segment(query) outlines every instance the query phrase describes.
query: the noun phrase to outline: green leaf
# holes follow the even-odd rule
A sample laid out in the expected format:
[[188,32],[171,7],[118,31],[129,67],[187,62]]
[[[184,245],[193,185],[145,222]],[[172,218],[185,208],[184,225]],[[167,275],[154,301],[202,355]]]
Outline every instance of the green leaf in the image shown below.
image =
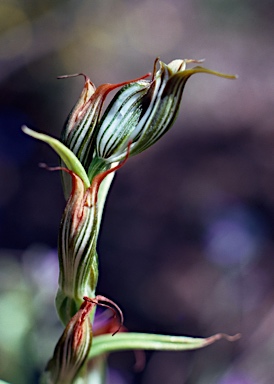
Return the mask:
[[67,168],[71,170],[81,178],[86,188],[90,187],[90,183],[87,175],[82,165],[78,159],[72,151],[58,140],[47,135],[36,132],[25,126],[23,126],[22,129],[24,133],[32,137],[42,141],[50,145],[61,158],[65,164]]
[[113,336],[109,334],[94,337],[93,340],[92,347],[89,354],[89,358],[93,358],[105,353],[107,353],[125,350],[137,350],[135,349],[150,350],[175,351],[179,351],[197,349],[205,347],[223,338],[229,341],[236,341],[240,336],[239,334],[232,336],[220,333],[207,338],[196,338],[181,336],[175,336],[151,334],[139,333],[126,333],[119,333]]

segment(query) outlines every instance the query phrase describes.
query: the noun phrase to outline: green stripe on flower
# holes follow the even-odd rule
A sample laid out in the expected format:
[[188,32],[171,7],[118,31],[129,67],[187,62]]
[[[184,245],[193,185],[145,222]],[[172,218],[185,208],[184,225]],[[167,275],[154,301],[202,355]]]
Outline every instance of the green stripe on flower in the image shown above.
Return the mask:
[[[191,69],[186,69],[187,63],[200,62],[193,60],[175,60],[167,65],[157,59],[154,66],[154,73],[151,82],[145,81],[135,84],[131,84],[123,89],[115,95],[110,105],[100,121],[96,142],[96,155],[111,163],[119,161],[125,156],[126,146],[128,141],[132,141],[130,155],[135,155],[143,151],[152,145],[163,135],[170,129],[177,116],[183,92],[186,82],[190,76],[196,73],[206,73],[231,79],[236,77],[217,72],[198,66]],[[158,62],[160,66],[159,70],[156,69]]]
[[72,190],[69,198],[62,218],[59,232],[58,243],[59,265],[60,269],[59,280],[59,289],[57,295],[56,302],[57,310],[62,321],[66,324],[71,317],[79,307],[83,296],[94,297],[98,276],[98,270],[96,248],[98,226],[97,225],[97,204],[92,204],[91,200],[92,188],[85,189],[83,182],[78,176],[69,171],[72,179]]
[[83,296],[94,297],[98,276],[98,261],[96,248],[98,233],[98,214],[99,210],[98,197],[98,192],[101,184],[108,175],[122,167],[128,156],[128,152],[123,162],[95,176],[90,187],[86,189],[81,179],[71,171],[64,169],[72,177],[72,189],[62,218],[59,232],[58,243],[59,266],[60,270],[59,279],[59,287],[56,299],[56,307],[60,318],[65,325],[79,308]]
[[[103,116],[99,125],[97,144],[97,152],[100,157],[107,158],[113,153],[117,151],[122,147],[126,147],[129,140],[128,138],[132,131],[136,126],[142,113],[142,104],[143,96],[147,93],[149,86],[149,82],[145,81],[141,81],[124,86],[118,93],[117,93],[108,107]],[[116,125],[119,121],[119,129],[117,129],[117,134],[114,132]]]
[[[142,79],[148,76],[148,73],[140,78],[115,84],[109,84],[109,83],[101,85],[96,89],[94,85],[86,75],[82,74],[77,74],[85,76],[85,83],[84,88],[77,103],[73,108],[62,132],[61,140],[77,157],[87,171],[92,160],[94,152],[95,141],[98,129],[98,122],[103,104],[110,91],[128,84],[137,82]],[[60,78],[68,77],[72,77],[70,76],[63,76]]]
[[45,372],[42,378],[42,384],[66,384],[78,382],[74,380],[79,379],[81,383],[86,382],[86,371],[82,368],[85,362],[87,361],[93,338],[92,331],[92,326],[90,320],[90,315],[95,311],[96,305],[101,305],[110,309],[113,311],[115,318],[118,313],[120,320],[116,329],[112,335],[115,335],[120,329],[123,323],[123,314],[119,306],[109,299],[98,294],[95,298],[84,297],[80,307],[76,314],[71,318],[66,327],[55,348],[52,359],[48,363]]

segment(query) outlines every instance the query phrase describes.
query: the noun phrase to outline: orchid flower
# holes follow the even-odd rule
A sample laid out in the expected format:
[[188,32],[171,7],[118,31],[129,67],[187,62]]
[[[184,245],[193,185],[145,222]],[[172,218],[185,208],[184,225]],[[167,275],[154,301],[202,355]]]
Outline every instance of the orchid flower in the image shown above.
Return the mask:
[[84,297],[81,305],[78,311],[69,321],[55,348],[52,359],[48,363],[42,379],[44,384],[66,384],[73,383],[77,377],[77,379],[86,374],[84,365],[87,360],[88,359],[93,337],[92,326],[90,319],[91,312],[95,310],[97,304],[110,308],[116,316],[116,312],[119,312],[120,320],[113,335],[118,332],[123,322],[123,314],[119,307],[111,300],[103,296],[98,295],[94,298]]
[[[120,313],[121,323],[123,318],[122,313],[114,303],[102,296],[96,295],[98,272],[97,242],[104,203],[115,171],[123,165],[128,157],[141,153],[159,140],[172,126],[177,116],[186,82],[195,73],[206,73],[230,79],[236,78],[198,66],[188,69],[186,64],[202,62],[195,60],[173,60],[168,65],[156,59],[151,80],[147,80],[149,73],[137,79],[117,84],[104,84],[97,88],[85,74],[85,84],[79,99],[69,115],[61,136],[61,141],[44,134],[33,131],[26,127],[22,127],[25,133],[50,145],[61,158],[61,166],[47,169],[62,171],[64,193],[67,201],[61,222],[58,239],[59,273],[59,286],[56,298],[56,308],[65,329],[56,346],[53,356],[48,365],[44,377],[46,384],[79,384],[88,378],[86,382],[103,383],[102,367],[109,353],[122,350],[142,349],[161,350],[186,350],[204,347],[223,337],[231,341],[238,339],[239,335],[231,336],[217,334],[208,338],[193,338],[181,336],[156,335],[131,332],[121,332],[114,336],[108,333],[113,324],[101,329],[93,336],[94,313],[96,305],[103,302],[112,303]],[[121,88],[113,97],[101,117],[102,108],[109,91]]]
[[[128,141],[133,141],[130,150],[130,156],[135,155],[143,151],[152,145],[162,137],[171,127],[175,120],[179,110],[180,103],[185,85],[187,81],[193,74],[200,73],[206,73],[234,80],[235,76],[227,75],[198,66],[191,69],[185,68],[188,63],[198,63],[201,61],[193,60],[175,60],[167,64],[156,59],[154,66],[153,76],[151,81],[145,81],[134,83],[124,87],[116,94],[99,123],[99,128],[96,140],[96,155],[110,162],[120,161],[124,157]],[[158,62],[160,66],[160,70],[156,70]]]

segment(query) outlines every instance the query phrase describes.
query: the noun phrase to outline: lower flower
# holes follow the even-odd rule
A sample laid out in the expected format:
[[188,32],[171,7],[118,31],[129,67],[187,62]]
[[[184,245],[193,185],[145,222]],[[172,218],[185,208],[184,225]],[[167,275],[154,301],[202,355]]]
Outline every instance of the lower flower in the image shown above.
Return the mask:
[[92,343],[93,334],[92,333],[92,327],[90,319],[90,315],[97,305],[101,305],[110,308],[114,313],[118,312],[120,317],[120,322],[118,323],[114,334],[118,332],[123,322],[123,314],[119,307],[112,301],[103,296],[98,295],[94,298],[84,297],[84,301],[76,314],[71,319],[67,325],[55,348],[53,356],[47,365],[45,372],[42,378],[42,384],[71,384],[79,377],[85,377],[85,362],[87,361]]

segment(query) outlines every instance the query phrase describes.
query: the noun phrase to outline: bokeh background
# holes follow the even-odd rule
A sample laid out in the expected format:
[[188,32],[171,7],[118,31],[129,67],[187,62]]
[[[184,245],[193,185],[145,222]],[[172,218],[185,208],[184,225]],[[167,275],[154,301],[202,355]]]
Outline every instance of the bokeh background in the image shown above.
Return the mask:
[[61,331],[53,304],[58,275],[56,247],[59,223],[65,203],[62,193],[59,174],[39,169],[37,163],[58,164],[58,158],[48,146],[23,135],[20,128],[23,123],[59,138],[64,121],[83,88],[82,77],[56,81],[58,75],[82,72],[87,73],[95,84],[119,82],[138,77],[152,70],[154,59],[159,56],[166,63],[176,58],[206,58],[205,67],[239,75],[238,80],[232,81],[201,74],[193,76],[187,83],[179,116],[171,131],[151,149],[127,162],[117,175],[108,200],[99,244],[100,262],[100,276],[98,292],[115,300],[123,309],[126,327],[133,331],[206,337],[217,332],[242,333],[241,341],[233,343],[222,341],[200,351],[176,353],[158,352],[147,354],[144,370],[134,371],[134,353],[121,353],[110,356],[109,384],[272,384],[274,379],[274,94],[273,70],[274,4],[272,0],[42,0],[0,0],[0,7],[0,179],[0,377],[16,384],[38,383],[39,374],[51,354]]

